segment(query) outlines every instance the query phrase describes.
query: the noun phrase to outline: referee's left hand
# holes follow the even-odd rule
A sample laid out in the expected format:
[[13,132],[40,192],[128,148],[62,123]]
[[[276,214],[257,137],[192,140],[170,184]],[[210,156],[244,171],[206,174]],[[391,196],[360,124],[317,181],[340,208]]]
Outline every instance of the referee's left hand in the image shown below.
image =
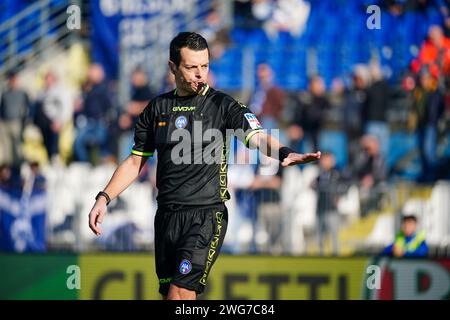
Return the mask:
[[290,153],[284,160],[281,165],[284,167],[300,164],[304,164],[315,161],[319,160],[321,156],[321,152],[319,151],[315,153],[298,154],[300,153]]

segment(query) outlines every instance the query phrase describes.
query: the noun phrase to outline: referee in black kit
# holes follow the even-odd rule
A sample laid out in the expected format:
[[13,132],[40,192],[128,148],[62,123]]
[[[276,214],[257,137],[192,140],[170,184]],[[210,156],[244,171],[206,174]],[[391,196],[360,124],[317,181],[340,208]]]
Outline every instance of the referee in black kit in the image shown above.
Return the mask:
[[[141,114],[135,128],[135,143],[130,156],[119,165],[105,189],[98,193],[95,204],[89,215],[89,226],[98,237],[101,233],[98,224],[103,221],[108,203],[128,187],[137,177],[148,158],[157,150],[157,169],[158,207],[155,217],[155,249],[156,271],[160,285],[159,291],[165,299],[194,299],[204,291],[208,275],[218,255],[225,236],[228,217],[225,203],[229,198],[227,187],[227,143],[230,130],[248,147],[260,149],[262,153],[280,160],[282,166],[308,163],[320,159],[320,153],[297,154],[263,131],[256,117],[249,109],[226,94],[213,89],[206,84],[209,68],[209,49],[206,41],[201,35],[191,32],[181,32],[171,41],[169,66],[176,79],[176,89],[152,99]],[[210,136],[209,142],[201,140]]]

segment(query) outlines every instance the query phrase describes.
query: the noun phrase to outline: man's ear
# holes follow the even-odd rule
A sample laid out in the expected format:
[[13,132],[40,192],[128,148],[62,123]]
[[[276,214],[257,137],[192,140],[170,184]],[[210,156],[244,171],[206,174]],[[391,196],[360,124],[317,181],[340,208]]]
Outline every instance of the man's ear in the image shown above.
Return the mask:
[[175,75],[177,67],[176,67],[175,63],[169,60],[168,63],[168,65],[172,73]]

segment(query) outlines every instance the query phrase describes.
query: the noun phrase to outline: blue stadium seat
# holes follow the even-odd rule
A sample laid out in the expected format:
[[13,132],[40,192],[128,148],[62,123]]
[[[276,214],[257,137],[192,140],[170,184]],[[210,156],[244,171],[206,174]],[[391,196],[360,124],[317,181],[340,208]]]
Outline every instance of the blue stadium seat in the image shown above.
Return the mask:
[[348,160],[347,156],[348,156],[347,148],[348,142],[347,138],[344,132],[340,131],[332,130],[322,130],[319,137],[319,149],[323,151],[331,152],[335,156],[336,160],[336,168],[340,169],[344,168],[347,164]]
[[420,161],[417,151],[418,144],[417,135],[405,132],[393,132],[390,136],[387,163],[389,170],[391,170],[394,175],[409,179],[415,179],[419,177],[421,172]]

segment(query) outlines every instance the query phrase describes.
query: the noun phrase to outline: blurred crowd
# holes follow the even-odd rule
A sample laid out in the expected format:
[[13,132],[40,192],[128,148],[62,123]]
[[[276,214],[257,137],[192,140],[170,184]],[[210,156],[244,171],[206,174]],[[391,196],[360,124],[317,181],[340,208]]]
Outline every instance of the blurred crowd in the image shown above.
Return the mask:
[[[258,66],[259,87],[248,102],[250,107],[268,128],[283,128],[288,144],[300,152],[323,149],[325,145],[320,141],[325,132],[336,132],[342,134],[347,148],[339,150],[338,146],[326,146],[331,149],[321,151],[334,151],[334,156],[339,158],[338,166],[350,176],[361,180],[361,185],[369,187],[385,180],[388,176],[395,173],[395,164],[387,165],[387,160],[392,157],[393,148],[392,135],[398,132],[406,133],[416,137],[418,150],[420,157],[421,173],[416,179],[421,182],[429,182],[449,178],[448,157],[441,148],[448,148],[449,118],[450,113],[447,62],[431,52],[432,58],[427,58],[428,50],[436,50],[448,40],[437,25],[430,28],[430,35],[437,31],[439,37],[435,40],[427,40],[421,50],[418,59],[413,61],[411,70],[405,73],[399,85],[391,85],[384,79],[379,64],[355,65],[351,86],[345,87],[343,79],[335,78],[328,92],[320,75],[315,75],[310,78],[307,92],[287,92],[276,86],[273,71],[267,63]],[[448,48],[443,47],[444,54],[450,54]],[[369,171],[372,178],[366,178]]]

